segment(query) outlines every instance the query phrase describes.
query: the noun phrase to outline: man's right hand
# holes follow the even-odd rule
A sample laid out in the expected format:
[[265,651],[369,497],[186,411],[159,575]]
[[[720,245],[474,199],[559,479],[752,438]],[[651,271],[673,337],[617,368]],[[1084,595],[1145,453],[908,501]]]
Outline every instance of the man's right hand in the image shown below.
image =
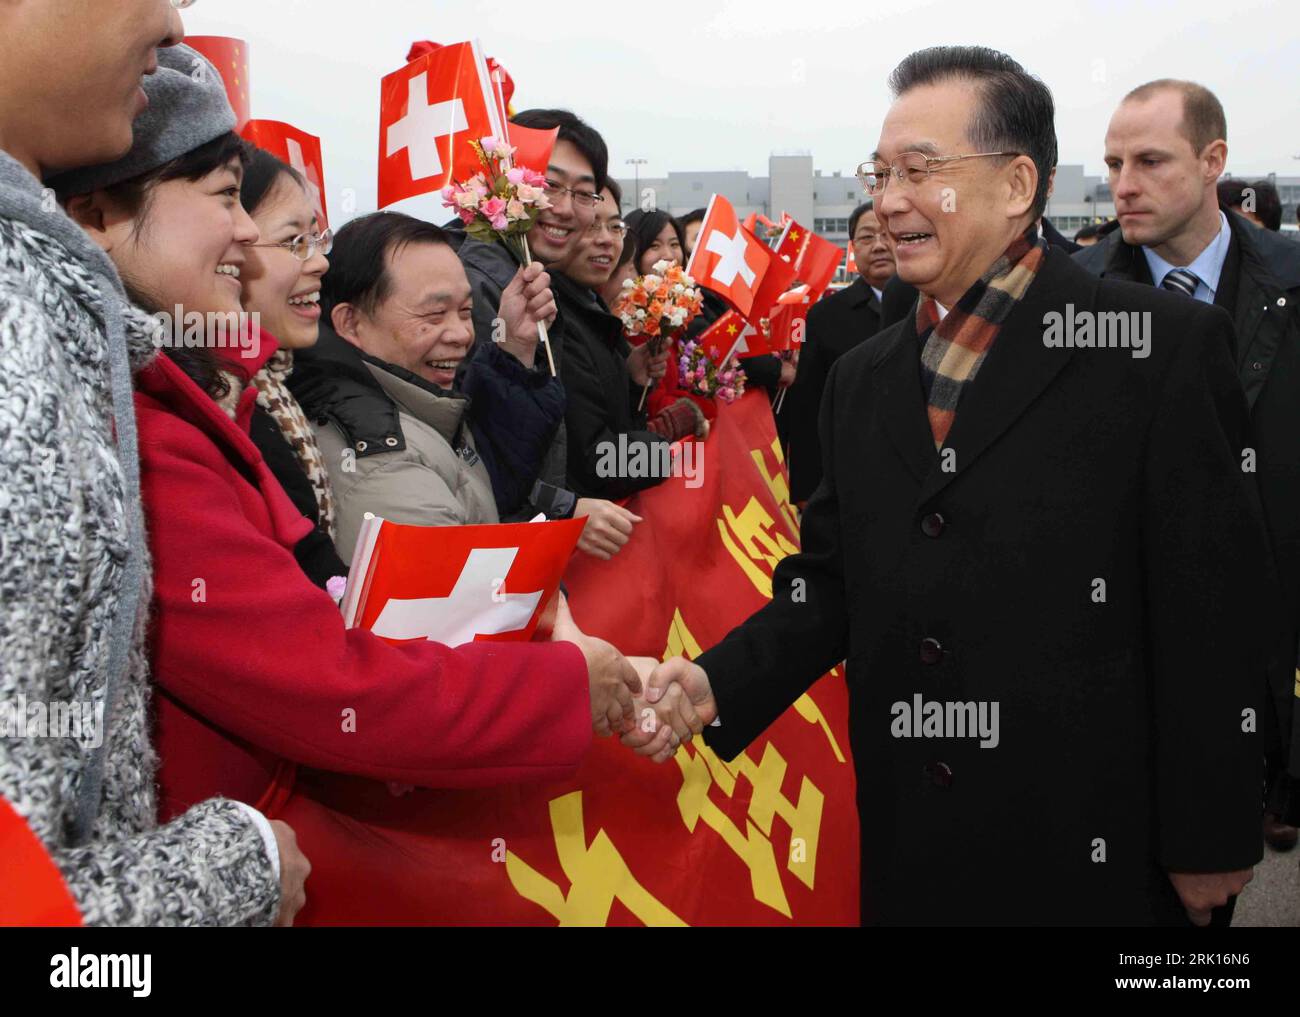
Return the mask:
[[637,516],[629,510],[603,499],[580,498],[577,502],[574,517],[588,519],[578,543],[578,548],[585,553],[602,560],[609,560],[621,550],[631,537],[634,525],[643,521],[642,517]]
[[[670,722],[684,740],[689,741],[692,734],[699,732],[717,718],[718,710],[706,672],[700,666],[685,658],[677,657],[664,662],[656,667],[646,682],[645,703],[662,705],[656,707],[660,721]],[[670,757],[673,753],[664,751],[664,745],[658,741],[645,743],[634,733],[623,742],[634,748],[639,754],[650,755],[659,763]],[[682,724],[690,730],[683,731]]]
[[281,899],[280,908],[274,927],[291,927],[296,915],[306,903],[305,882],[311,870],[310,862],[297,846],[296,836],[290,825],[278,820],[271,820],[270,825],[275,836],[279,855],[280,867]]
[[526,367],[532,368],[540,335],[538,328],[539,322],[552,322],[557,314],[555,299],[550,287],[550,278],[541,263],[535,262],[526,267],[521,267],[502,293],[499,304],[498,328],[503,332],[498,338],[504,351],[512,355]]

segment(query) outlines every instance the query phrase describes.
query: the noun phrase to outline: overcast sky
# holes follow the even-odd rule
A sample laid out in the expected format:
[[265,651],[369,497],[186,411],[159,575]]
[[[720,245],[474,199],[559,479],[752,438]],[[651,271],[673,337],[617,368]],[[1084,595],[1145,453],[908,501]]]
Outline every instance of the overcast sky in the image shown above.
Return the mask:
[[[873,150],[888,97],[885,80],[892,67],[910,51],[936,44],[984,44],[1006,51],[1047,82],[1055,95],[1061,163],[1079,163],[1099,175],[1105,126],[1118,100],[1133,86],[1156,77],[1192,78],[1212,88],[1223,102],[1228,117],[1229,169],[1237,175],[1300,175],[1300,47],[1300,18],[1294,3],[1269,0],[1094,0],[1011,3],[934,0],[658,0],[652,3],[574,1],[526,4],[510,0],[201,0],[182,15],[191,34],[234,35],[250,43],[253,117],[285,120],[322,137],[332,220],[345,187],[355,192],[358,214],[375,207],[379,78],[401,66],[411,41],[424,38],[447,44],[476,36],[516,80],[515,107],[571,107],[605,135],[616,175],[632,175],[626,159],[645,158],[642,177],[675,171],[739,169],[764,176],[772,152],[811,151],[816,169],[847,174]],[[434,200],[401,206],[441,220],[446,214]]]

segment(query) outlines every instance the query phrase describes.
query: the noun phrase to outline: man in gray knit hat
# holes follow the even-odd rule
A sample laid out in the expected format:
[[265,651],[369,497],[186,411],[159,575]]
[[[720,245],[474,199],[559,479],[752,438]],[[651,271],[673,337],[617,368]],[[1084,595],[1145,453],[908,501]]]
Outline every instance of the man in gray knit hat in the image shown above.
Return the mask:
[[[161,828],[156,821],[155,758],[148,727],[149,682],[143,640],[150,569],[142,529],[131,376],[155,351],[127,345],[120,318],[125,296],[114,266],[60,210],[40,177],[62,173],[61,186],[77,182],[73,168],[127,157],[138,168],[186,143],[173,128],[179,79],[155,75],[161,59],[174,71],[197,55],[166,51],[184,36],[171,0],[124,0],[108,5],[92,0],[15,0],[0,6],[0,31],[8,45],[0,70],[0,450],[0,791],[44,842],[88,924],[179,925],[288,924],[301,903],[306,867],[289,829],[230,801],[208,800]],[[150,116],[134,149],[132,121],[148,107]],[[77,721],[65,731],[50,720]]]

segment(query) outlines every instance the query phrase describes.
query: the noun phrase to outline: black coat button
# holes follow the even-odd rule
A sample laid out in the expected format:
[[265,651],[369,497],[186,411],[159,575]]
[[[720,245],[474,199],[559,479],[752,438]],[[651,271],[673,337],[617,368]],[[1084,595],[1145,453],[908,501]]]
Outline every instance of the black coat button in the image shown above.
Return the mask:
[[951,769],[947,764],[937,761],[932,761],[925,764],[923,771],[924,777],[934,786],[945,789],[951,788],[953,780],[953,774]]
[[923,534],[930,538],[938,538],[942,533],[946,525],[946,521],[941,513],[936,512],[925,515],[921,520],[920,527]]
[[937,665],[942,659],[945,651],[939,641],[931,637],[926,637],[920,643],[920,658],[922,663],[926,665]]

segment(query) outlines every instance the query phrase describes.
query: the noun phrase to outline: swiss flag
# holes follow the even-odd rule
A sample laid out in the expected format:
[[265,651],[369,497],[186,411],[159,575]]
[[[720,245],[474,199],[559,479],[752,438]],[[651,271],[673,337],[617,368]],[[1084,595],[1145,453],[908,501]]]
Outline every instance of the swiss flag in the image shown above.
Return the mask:
[[216,68],[220,74],[236,118],[235,132],[241,132],[251,117],[249,59],[247,42],[239,39],[217,36],[186,36],[184,42],[208,59]]
[[33,926],[73,927],[82,925],[80,913],[58,869],[43,845],[24,820],[4,798],[0,797],[0,859],[4,860],[4,878],[0,880],[0,927]]
[[772,250],[743,228],[729,200],[715,193],[711,198],[689,263],[686,270],[697,282],[722,296],[744,315],[749,316],[756,310],[755,299],[773,260]]
[[301,173],[307,181],[321,232],[328,227],[321,143],[319,138],[284,122],[265,120],[250,120],[240,133],[246,140],[274,155]]
[[382,79],[380,122],[378,204],[382,208],[409,197],[441,190],[456,180],[466,180],[482,168],[478,158],[468,143],[489,136],[500,136],[500,126],[482,58],[474,43],[462,43],[438,48]]
[[474,641],[527,641],[533,637],[557,592],[562,575],[586,522],[582,519],[529,523],[439,527],[409,526],[369,516],[358,539],[343,608],[347,625],[370,630],[393,644],[424,639],[455,646]]

